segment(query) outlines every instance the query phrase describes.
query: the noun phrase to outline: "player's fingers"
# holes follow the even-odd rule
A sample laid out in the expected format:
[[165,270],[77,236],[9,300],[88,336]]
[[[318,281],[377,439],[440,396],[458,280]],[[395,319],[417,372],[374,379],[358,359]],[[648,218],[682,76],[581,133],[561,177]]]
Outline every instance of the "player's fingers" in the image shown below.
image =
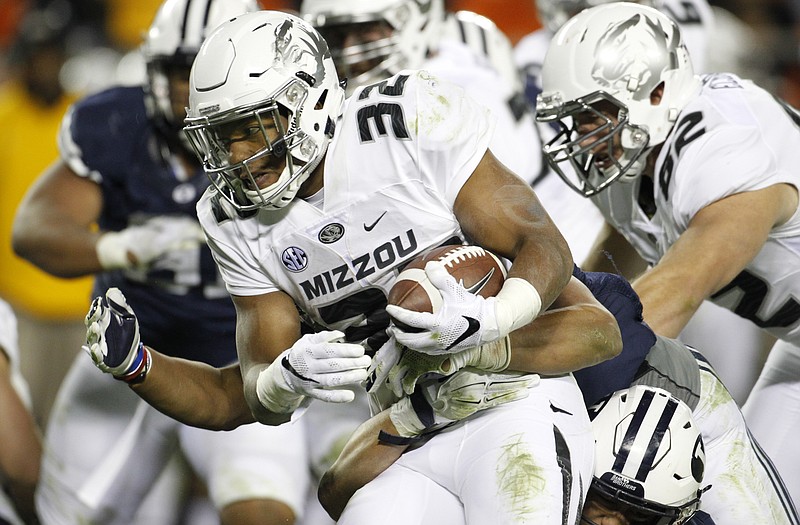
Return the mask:
[[362,345],[350,343],[321,343],[310,346],[311,354],[315,359],[320,359],[324,360],[337,357],[344,358],[356,358],[365,356],[365,350]]
[[371,359],[365,355],[358,357],[337,357],[325,359],[310,360],[306,363],[310,374],[332,374],[354,370],[363,370],[366,378],[367,370],[371,363]]
[[308,396],[325,402],[338,403],[343,403],[352,402],[355,398],[355,393],[346,389],[335,390],[315,389],[310,389],[307,394]]
[[448,291],[452,289],[456,283],[455,279],[447,270],[442,262],[438,261],[429,261],[425,267],[425,272],[431,284],[441,291]]
[[[416,312],[394,305],[386,305],[386,311],[390,317],[399,322],[414,328],[427,328],[432,320],[433,314],[425,312]],[[390,326],[390,330],[398,327],[395,325]]]
[[313,375],[313,379],[316,384],[314,388],[334,389],[340,387],[355,386],[359,385],[366,380],[367,375],[365,370],[349,370],[351,371],[338,372],[334,374],[325,374]]

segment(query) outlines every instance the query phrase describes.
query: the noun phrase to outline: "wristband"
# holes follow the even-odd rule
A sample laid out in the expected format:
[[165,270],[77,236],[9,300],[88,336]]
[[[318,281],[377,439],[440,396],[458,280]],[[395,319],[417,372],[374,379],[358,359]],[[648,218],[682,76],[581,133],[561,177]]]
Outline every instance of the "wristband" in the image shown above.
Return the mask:
[[495,341],[485,344],[478,348],[477,356],[466,363],[466,365],[486,371],[495,372],[501,372],[507,369],[511,360],[511,344],[509,335]]
[[383,429],[379,431],[378,439],[379,443],[388,445],[401,446],[405,446],[415,444],[421,440],[420,436],[411,437],[407,437],[397,436],[384,431]]
[[102,268],[106,270],[125,269],[129,268],[133,265],[128,257],[127,241],[121,232],[105,232],[98,239],[95,246],[96,254]]
[[542,302],[540,295],[534,286],[525,279],[510,277],[504,282],[503,286],[496,296],[495,309],[495,314],[499,336],[503,337],[515,330],[528,324],[540,313]]
[[397,430],[400,437],[407,438],[413,438],[418,436],[424,431],[426,427],[420,419],[414,408],[410,397],[403,397],[391,406],[389,415],[392,422]]
[[273,413],[292,413],[299,407],[304,397],[302,394],[298,394],[292,391],[284,378],[282,368],[281,362],[284,356],[280,355],[273,363],[259,373],[256,383],[256,392],[259,402],[268,410]]
[[149,349],[140,342],[137,351],[137,355],[128,372],[118,376],[113,376],[115,379],[123,381],[129,384],[138,384],[144,381],[151,367],[152,359]]

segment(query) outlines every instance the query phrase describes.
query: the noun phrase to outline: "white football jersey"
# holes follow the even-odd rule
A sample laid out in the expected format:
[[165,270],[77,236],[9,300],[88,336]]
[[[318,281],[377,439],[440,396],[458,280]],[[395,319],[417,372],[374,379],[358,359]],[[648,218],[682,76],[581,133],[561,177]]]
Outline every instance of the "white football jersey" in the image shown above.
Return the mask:
[[[644,259],[652,264],[656,263],[685,230],[696,213],[704,207],[729,195],[762,189],[775,184],[786,183],[800,188],[800,129],[800,116],[780,103],[768,92],[732,74],[703,75],[701,92],[683,109],[656,162],[653,193],[656,206],[656,213],[649,219],[636,202],[642,178],[633,183],[618,181],[592,198],[610,224],[623,234]],[[773,335],[796,345],[800,343],[800,283],[800,211],[796,213],[787,223],[772,230],[765,245],[740,275],[713,297],[712,301],[753,322]]]
[[[208,190],[198,204],[198,215],[230,294],[250,296],[281,290],[290,295],[311,321],[330,329],[365,327],[364,335],[371,335],[366,314],[384,312],[386,297],[400,266],[429,248],[446,243],[461,243],[462,234],[452,209],[456,196],[485,153],[492,136],[493,121],[488,110],[466,96],[463,90],[424,71],[404,71],[385,81],[357,89],[347,102],[324,161],[324,195],[320,202],[297,199],[280,211],[260,210],[250,217],[239,217],[214,190]],[[359,340],[358,334],[350,330],[348,340]]]

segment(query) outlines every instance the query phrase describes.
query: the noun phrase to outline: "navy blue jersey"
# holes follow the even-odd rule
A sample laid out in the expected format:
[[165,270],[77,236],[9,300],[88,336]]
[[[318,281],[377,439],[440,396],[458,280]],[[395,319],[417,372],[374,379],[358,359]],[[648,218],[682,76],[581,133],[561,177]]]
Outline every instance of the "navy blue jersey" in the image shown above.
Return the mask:
[[639,369],[642,365],[648,353],[656,342],[656,335],[644,321],[642,315],[642,306],[638,296],[627,280],[618,275],[599,272],[585,272],[576,266],[572,274],[586,285],[598,301],[615,316],[621,332],[623,343],[622,352],[614,358],[584,369],[576,371],[574,375],[583,394],[587,406],[591,406],[604,397],[618,390],[630,387]]
[[[171,157],[165,141],[160,138],[147,115],[141,87],[116,87],[97,93],[76,103],[65,122],[68,128],[62,131],[61,144],[62,154],[74,171],[98,183],[102,190],[104,206],[98,222],[102,230],[118,231],[157,215],[189,216],[196,219],[196,203],[209,183],[201,168],[193,162],[190,174]],[[142,341],[166,354],[221,366],[235,361],[235,310],[207,246],[203,244],[198,250],[182,250],[163,259],[148,270],[128,270],[102,273],[96,277],[93,293],[97,296],[113,285],[120,288],[139,318]]]

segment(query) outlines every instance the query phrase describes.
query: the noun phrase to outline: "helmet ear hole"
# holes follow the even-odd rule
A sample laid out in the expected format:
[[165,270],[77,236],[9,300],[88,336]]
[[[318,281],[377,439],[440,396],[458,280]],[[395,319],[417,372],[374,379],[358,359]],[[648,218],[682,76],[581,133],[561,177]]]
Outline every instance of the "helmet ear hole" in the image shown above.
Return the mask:
[[655,106],[659,105],[663,97],[665,87],[665,83],[662,81],[651,91],[650,95],[650,99],[651,105]]
[[315,104],[315,109],[319,110],[323,107],[328,95],[328,90],[326,89],[327,90],[323,90],[320,96]]

